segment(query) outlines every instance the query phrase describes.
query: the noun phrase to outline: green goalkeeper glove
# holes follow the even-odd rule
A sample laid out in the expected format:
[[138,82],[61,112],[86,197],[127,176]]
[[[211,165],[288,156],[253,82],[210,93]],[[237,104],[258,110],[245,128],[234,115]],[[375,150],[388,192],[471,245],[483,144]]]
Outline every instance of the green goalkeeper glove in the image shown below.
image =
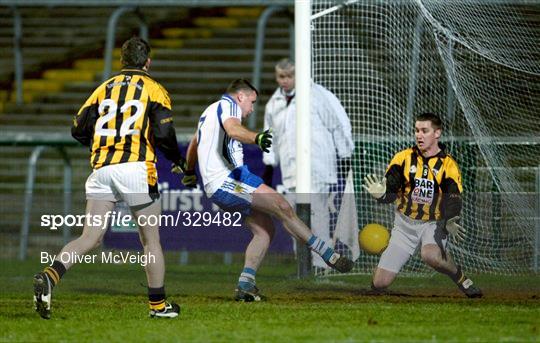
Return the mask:
[[259,146],[262,151],[268,153],[269,151],[268,147],[271,147],[272,143],[272,136],[270,130],[265,131],[257,134],[255,138],[255,143]]
[[385,195],[386,191],[386,178],[384,177],[380,180],[375,174],[369,174],[364,179],[364,183],[362,186],[370,195],[376,199],[380,199]]
[[177,174],[181,174],[185,172],[187,165],[186,161],[182,159],[176,163],[173,163],[171,166],[171,172]]
[[457,216],[452,218],[451,218],[446,221],[446,230],[458,240],[463,242],[465,239],[466,231],[462,226],[457,223],[461,217]]
[[186,170],[184,174],[184,176],[181,181],[184,186],[188,188],[196,188],[197,186],[197,177],[194,170]]

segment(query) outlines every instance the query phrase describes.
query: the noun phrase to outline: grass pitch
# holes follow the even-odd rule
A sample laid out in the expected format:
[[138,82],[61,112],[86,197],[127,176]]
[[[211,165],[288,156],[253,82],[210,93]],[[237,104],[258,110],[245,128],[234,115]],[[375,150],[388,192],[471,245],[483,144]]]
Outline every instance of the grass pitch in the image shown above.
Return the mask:
[[335,341],[386,342],[440,342],[444,341],[463,342],[540,342],[540,279],[538,275],[516,276],[473,275],[475,282],[484,290],[484,299],[465,299],[453,284],[443,276],[423,278],[413,277],[399,277],[391,289],[396,294],[380,296],[371,295],[369,291],[370,276],[341,277],[318,280],[297,280],[293,278],[295,270],[294,264],[262,267],[257,276],[258,284],[269,300],[263,303],[236,303],[231,299],[241,265],[211,265],[205,264],[184,266],[168,263],[166,281],[168,298],[181,304],[181,316],[175,319],[165,320],[147,318],[148,314],[144,273],[139,265],[77,265],[67,273],[53,294],[52,320],[43,320],[32,308],[32,275],[43,267],[37,263],[1,260],[0,341],[160,341],[246,341],[275,342],[298,341],[321,342]]

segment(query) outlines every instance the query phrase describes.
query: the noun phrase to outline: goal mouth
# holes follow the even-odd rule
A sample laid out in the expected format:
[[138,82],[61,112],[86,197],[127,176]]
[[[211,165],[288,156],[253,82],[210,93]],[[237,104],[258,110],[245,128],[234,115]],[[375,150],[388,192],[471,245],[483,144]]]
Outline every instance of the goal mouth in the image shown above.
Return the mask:
[[[527,273],[540,270],[539,247],[540,148],[538,110],[540,106],[540,67],[538,63],[540,32],[534,28],[535,19],[540,15],[540,4],[516,1],[474,1],[444,2],[433,0],[401,1],[344,1],[312,0],[312,79],[335,93],[344,106],[351,123],[355,150],[352,158],[353,182],[358,222],[356,228],[375,222],[392,228],[394,207],[381,205],[366,197],[361,185],[364,176],[371,173],[383,175],[393,155],[402,149],[414,145],[414,118],[417,113],[427,111],[439,114],[444,122],[442,140],[459,165],[462,176],[464,201],[461,217],[469,235],[465,244],[449,244],[450,251],[465,270],[501,274]],[[370,273],[377,264],[378,257],[360,252],[353,273]],[[404,268],[404,272],[422,275],[433,273],[415,255]],[[338,240],[337,249],[347,254],[353,253]],[[332,219],[332,229],[336,226],[339,215]],[[324,270],[317,275],[334,275]]]

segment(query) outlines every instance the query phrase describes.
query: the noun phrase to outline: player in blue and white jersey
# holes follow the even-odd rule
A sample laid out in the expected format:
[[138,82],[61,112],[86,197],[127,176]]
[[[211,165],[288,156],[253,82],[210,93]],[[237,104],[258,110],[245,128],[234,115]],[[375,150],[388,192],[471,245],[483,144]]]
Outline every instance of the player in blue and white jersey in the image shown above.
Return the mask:
[[262,297],[255,283],[255,275],[268,249],[274,234],[274,228],[271,215],[281,221],[288,232],[295,238],[307,244],[310,249],[320,255],[327,264],[341,272],[351,271],[353,264],[351,260],[335,252],[329,243],[312,234],[310,230],[297,216],[287,200],[273,189],[263,183],[262,179],[249,171],[243,160],[243,144],[257,144],[263,151],[267,152],[272,143],[272,136],[268,130],[260,133],[253,132],[242,125],[242,120],[251,114],[258,95],[256,88],[246,79],[237,79],[232,82],[220,100],[210,105],[203,113],[200,118],[197,132],[188,147],[186,175],[183,184],[189,184],[186,179],[196,184],[194,173],[197,160],[205,191],[212,201],[225,211],[238,212],[242,213],[246,224],[253,234],[253,238],[246,248],[244,269],[240,275],[235,294],[236,301],[260,301]]

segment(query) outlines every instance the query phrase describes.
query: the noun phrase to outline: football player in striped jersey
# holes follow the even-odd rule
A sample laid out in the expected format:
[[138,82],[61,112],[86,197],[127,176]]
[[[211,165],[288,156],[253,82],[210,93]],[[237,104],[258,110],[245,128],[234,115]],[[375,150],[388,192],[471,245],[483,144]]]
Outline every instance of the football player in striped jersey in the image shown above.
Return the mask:
[[462,187],[461,174],[457,163],[447,151],[445,146],[439,142],[442,132],[442,120],[434,113],[424,113],[416,117],[415,128],[416,145],[397,153],[390,162],[384,177],[380,178],[375,175],[366,176],[363,187],[380,203],[397,203],[394,225],[389,244],[384,252],[374,273],[372,287],[375,291],[382,291],[391,284],[402,267],[414,253],[417,247],[421,245],[421,259],[439,272],[448,275],[465,295],[471,298],[481,297],[482,293],[454,262],[446,248],[449,233],[459,240],[465,239],[465,232],[458,222],[462,206]]
[[[121,52],[122,71],[104,82],[89,97],[73,120],[72,133],[73,137],[89,148],[91,153],[90,162],[93,171],[86,181],[87,212],[93,219],[85,222],[82,235],[65,246],[51,265],[34,277],[34,302],[36,311],[44,318],[50,318],[52,290],[75,261],[61,257],[83,255],[100,245],[107,228],[106,222],[113,210],[117,201],[125,201],[136,218],[142,217],[157,216],[161,213],[161,204],[159,200],[156,165],[156,147],[178,168],[183,169],[185,161],[179,150],[173,123],[171,102],[167,91],[147,73],[151,63],[149,43],[134,36],[123,44]],[[145,267],[147,277],[150,317],[176,318],[180,310],[178,305],[166,301],[164,285],[165,266],[159,235],[159,225],[139,226],[140,239],[149,262]]]

